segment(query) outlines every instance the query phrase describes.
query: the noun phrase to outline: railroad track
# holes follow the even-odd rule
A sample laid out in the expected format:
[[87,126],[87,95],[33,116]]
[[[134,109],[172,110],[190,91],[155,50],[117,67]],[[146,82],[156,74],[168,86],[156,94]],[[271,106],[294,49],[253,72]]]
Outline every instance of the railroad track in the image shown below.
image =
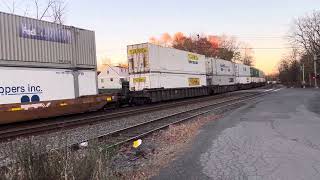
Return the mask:
[[180,112],[173,114],[154,119],[144,123],[139,124],[112,132],[102,135],[96,138],[99,142],[103,142],[103,146],[107,148],[107,149],[113,147],[132,141],[150,134],[154,132],[168,127],[171,125],[180,123],[209,113],[218,110],[227,108],[231,106],[246,102],[249,100],[255,99],[259,97],[263,96],[272,92],[271,90],[267,92],[259,93],[260,94],[247,95],[236,98],[232,98],[218,102],[207,105],[202,106],[195,108],[182,112]]
[[104,121],[113,119],[126,117],[143,113],[147,113],[184,105],[206,101],[217,100],[224,98],[231,99],[236,97],[243,96],[247,97],[249,95],[256,94],[258,93],[241,93],[233,93],[215,96],[211,96],[193,99],[180,101],[157,105],[153,105],[145,107],[137,108],[130,108],[127,110],[117,112],[113,112],[96,115],[85,117],[64,120],[62,119],[54,121],[50,121],[46,120],[45,122],[33,123],[30,122],[30,125],[26,123],[20,126],[19,124],[15,125],[11,125],[5,126],[0,127],[0,140],[1,142],[13,140],[19,137],[24,137],[58,131],[62,129],[69,129],[85,125],[90,125]]

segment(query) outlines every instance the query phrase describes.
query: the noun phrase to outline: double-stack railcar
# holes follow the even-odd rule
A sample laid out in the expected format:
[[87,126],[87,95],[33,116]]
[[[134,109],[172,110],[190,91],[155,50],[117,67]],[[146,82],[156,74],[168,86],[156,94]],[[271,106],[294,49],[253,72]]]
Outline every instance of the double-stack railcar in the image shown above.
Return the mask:
[[77,113],[99,109],[109,103],[113,103],[117,101],[117,97],[113,95],[97,95],[96,55],[95,40],[95,34],[93,31],[67,26],[15,15],[0,12],[0,87],[0,124],[48,117],[60,115]]
[[251,87],[256,87],[260,85],[260,80],[251,77],[250,71],[250,67],[245,65],[235,63],[221,59],[211,58],[207,58],[202,55],[180,50],[147,43],[128,46],[129,77],[130,81],[130,102],[141,104],[149,102],[156,102],[200,96],[215,94],[239,90],[240,89],[247,89]]
[[0,12],[0,104],[0,124],[10,123],[86,112],[99,110],[105,107],[113,107],[122,104],[141,104],[217,94],[260,86],[264,81],[264,73],[252,67],[249,77],[249,67],[220,59],[210,58],[195,53],[169,48],[147,43],[132,45],[128,46],[129,84],[124,86],[121,93],[111,94],[98,94],[97,87],[95,35],[93,31],[47,22]]

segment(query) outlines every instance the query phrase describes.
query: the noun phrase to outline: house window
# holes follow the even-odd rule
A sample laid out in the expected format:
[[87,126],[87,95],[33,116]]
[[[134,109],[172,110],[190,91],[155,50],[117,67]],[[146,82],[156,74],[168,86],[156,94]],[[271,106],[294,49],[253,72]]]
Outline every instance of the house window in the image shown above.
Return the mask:
[[109,74],[109,71],[107,71],[107,74]]
[[104,83],[104,79],[101,79],[101,83]]
[[110,81],[113,82],[113,78],[110,78]]

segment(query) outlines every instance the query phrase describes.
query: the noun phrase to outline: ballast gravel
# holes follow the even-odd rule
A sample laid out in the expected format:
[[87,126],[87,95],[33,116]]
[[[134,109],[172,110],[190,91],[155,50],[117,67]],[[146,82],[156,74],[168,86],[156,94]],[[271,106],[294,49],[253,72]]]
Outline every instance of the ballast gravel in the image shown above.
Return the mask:
[[[81,126],[76,128],[63,130],[56,132],[45,134],[40,135],[27,138],[18,139],[10,142],[0,143],[0,165],[5,164],[8,160],[8,155],[12,155],[13,148],[18,149],[22,145],[26,143],[43,143],[47,144],[46,147],[52,149],[83,142],[90,140],[102,135],[116,131],[121,129],[150,121],[165,116],[192,109],[197,107],[206,105],[211,104],[215,102],[221,101],[223,99],[216,99],[203,102],[199,102],[192,104],[188,104],[180,106],[173,108],[150,112],[140,114],[129,117],[119,118],[105,121],[97,124]],[[235,96],[240,93],[234,93]]]

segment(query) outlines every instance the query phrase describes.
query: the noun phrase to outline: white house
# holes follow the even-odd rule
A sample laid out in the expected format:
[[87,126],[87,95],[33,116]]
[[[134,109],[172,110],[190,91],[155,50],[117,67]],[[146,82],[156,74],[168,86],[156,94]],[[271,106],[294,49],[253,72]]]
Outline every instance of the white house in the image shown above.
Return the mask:
[[121,89],[122,87],[122,81],[127,80],[128,80],[128,69],[127,67],[117,66],[106,65],[106,66],[102,68],[101,72],[98,76],[98,88],[101,89]]

